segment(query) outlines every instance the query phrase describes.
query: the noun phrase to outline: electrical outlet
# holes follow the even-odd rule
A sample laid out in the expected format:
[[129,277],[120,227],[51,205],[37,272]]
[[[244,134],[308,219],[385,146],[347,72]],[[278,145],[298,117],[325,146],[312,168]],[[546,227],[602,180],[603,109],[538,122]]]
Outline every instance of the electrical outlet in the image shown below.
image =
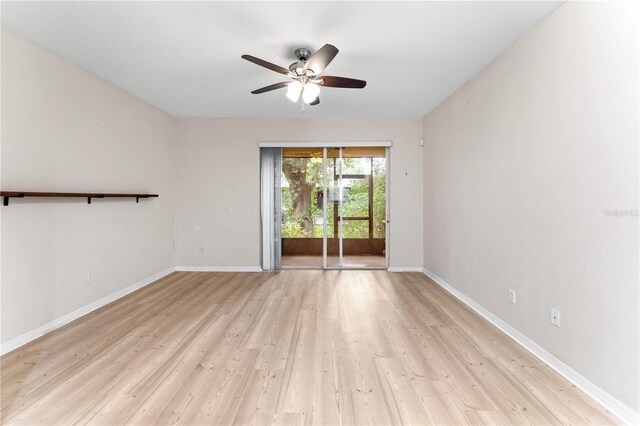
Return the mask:
[[553,308],[551,308],[550,313],[550,320],[551,324],[555,325],[556,327],[560,327],[560,315],[559,311]]
[[93,283],[94,281],[93,273],[87,273],[86,280],[86,284],[89,285]]
[[516,294],[515,290],[511,289],[509,289],[509,299],[510,303],[514,304],[515,306],[516,302]]

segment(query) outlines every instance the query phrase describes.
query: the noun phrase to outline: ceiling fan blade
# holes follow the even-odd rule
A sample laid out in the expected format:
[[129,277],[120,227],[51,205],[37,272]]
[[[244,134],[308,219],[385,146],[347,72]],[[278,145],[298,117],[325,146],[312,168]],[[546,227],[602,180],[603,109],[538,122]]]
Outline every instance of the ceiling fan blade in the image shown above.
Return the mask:
[[321,48],[309,58],[305,65],[304,70],[312,70],[316,76],[321,73],[331,61],[332,61],[339,51],[334,45],[326,44]]
[[319,104],[320,102],[320,100],[319,95],[314,101],[309,104],[310,106],[314,106]]
[[327,87],[350,88],[360,89],[366,87],[366,81],[355,79],[333,76],[320,76],[316,78],[322,81],[322,86]]
[[257,89],[251,92],[253,94],[259,94],[286,87],[289,83],[290,82],[280,82],[274,84]]
[[276,72],[282,74],[289,75],[289,70],[285,68],[255,57],[250,55],[243,55],[240,57],[248,61]]

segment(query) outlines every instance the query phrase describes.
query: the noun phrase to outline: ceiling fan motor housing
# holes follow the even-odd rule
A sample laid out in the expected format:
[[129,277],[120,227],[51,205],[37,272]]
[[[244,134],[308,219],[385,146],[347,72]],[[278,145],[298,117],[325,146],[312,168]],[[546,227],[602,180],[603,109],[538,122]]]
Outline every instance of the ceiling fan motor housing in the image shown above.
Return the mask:
[[299,48],[294,51],[297,58],[301,61],[307,61],[310,56],[311,56],[311,52],[309,49],[305,48]]
[[304,75],[304,67],[307,61],[311,55],[311,51],[306,48],[297,48],[294,53],[299,60],[300,61],[292,63],[289,67],[289,70],[295,74],[299,76]]

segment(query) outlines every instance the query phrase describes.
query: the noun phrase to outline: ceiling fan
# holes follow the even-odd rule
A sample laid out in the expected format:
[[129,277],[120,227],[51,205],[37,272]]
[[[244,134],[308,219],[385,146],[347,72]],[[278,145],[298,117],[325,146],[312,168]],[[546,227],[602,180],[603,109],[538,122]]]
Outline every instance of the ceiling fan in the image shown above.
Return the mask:
[[312,55],[310,50],[306,48],[299,48],[294,51],[298,61],[291,64],[288,69],[249,55],[242,55],[243,59],[289,77],[291,81],[280,82],[252,91],[253,95],[287,87],[286,95],[292,102],[296,102],[301,98],[304,111],[304,104],[317,105],[321,102],[319,96],[321,86],[325,87],[348,88],[360,89],[366,87],[366,81],[341,77],[320,75],[339,52],[335,46],[326,44]]

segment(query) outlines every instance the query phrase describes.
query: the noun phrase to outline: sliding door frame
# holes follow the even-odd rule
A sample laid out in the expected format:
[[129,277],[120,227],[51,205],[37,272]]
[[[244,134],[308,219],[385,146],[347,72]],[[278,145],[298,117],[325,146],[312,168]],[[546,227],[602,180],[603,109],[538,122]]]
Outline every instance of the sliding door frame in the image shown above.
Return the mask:
[[[323,218],[322,269],[329,270],[385,270],[389,268],[390,260],[390,177],[390,149],[392,145],[391,141],[348,142],[324,141],[289,141],[285,142],[265,141],[258,144],[260,148],[323,148]],[[327,259],[328,255],[327,240],[328,227],[327,222],[327,190],[328,186],[327,173],[327,148],[339,148],[340,158],[340,190],[339,217],[342,217],[341,213],[343,196],[342,191],[342,149],[350,147],[385,147],[385,167],[386,171],[385,194],[385,267],[343,267],[342,219],[339,224],[339,266],[327,266]],[[275,179],[277,182],[274,189],[276,197],[274,201],[276,206],[281,206],[281,191],[279,179]],[[275,208],[274,217],[280,230],[281,208]],[[278,269],[281,269],[281,250],[277,261]],[[282,234],[273,237],[280,244]],[[282,152],[278,163],[281,172]],[[319,269],[317,268],[309,267],[304,269]],[[292,269],[302,269],[293,267]]]
[[390,184],[391,169],[390,154],[391,153],[390,146],[385,147],[385,170],[386,174],[385,191],[385,201],[386,205],[385,210],[385,221],[386,219],[385,228],[385,269],[389,270],[390,264],[390,254],[389,250],[390,246]]
[[383,140],[381,141],[371,141],[367,142],[357,141],[353,142],[345,141],[290,141],[283,142],[271,141],[263,141],[258,144],[260,148],[335,148],[364,147],[393,147],[392,141]]
[[322,268],[327,270],[327,235],[328,231],[327,216],[327,208],[328,204],[327,191],[328,184],[327,179],[327,147],[323,147],[323,247]]
[[[330,270],[388,270],[390,262],[390,254],[389,250],[390,244],[390,168],[390,149],[391,145],[373,145],[365,143],[352,146],[364,146],[368,147],[375,146],[385,146],[385,219],[385,267],[355,267],[343,266],[343,249],[342,220],[339,223],[339,266],[327,266],[327,254],[326,250],[327,226],[326,205],[323,213],[324,229],[323,240],[324,238],[323,253],[323,269]],[[342,148],[350,146],[335,146],[339,148],[340,156],[340,174],[339,172],[340,190],[339,217],[342,217],[342,201],[343,197],[342,190]],[[327,186],[326,175],[327,147],[323,147],[323,152],[323,198],[327,201],[326,194]]]

